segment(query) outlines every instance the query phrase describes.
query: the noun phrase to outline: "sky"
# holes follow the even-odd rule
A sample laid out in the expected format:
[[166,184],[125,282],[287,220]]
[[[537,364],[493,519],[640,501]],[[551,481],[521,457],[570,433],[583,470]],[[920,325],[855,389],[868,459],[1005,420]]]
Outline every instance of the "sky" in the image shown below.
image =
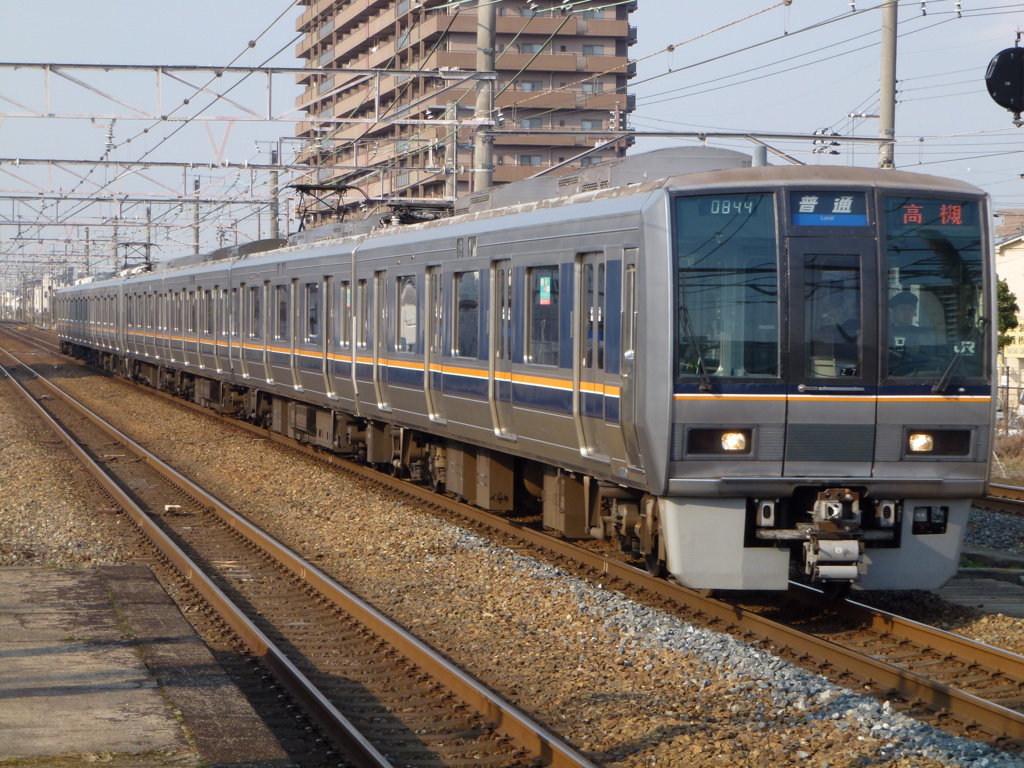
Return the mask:
[[[808,164],[876,165],[877,148],[843,141],[843,137],[877,137],[881,26],[879,0],[640,0],[631,20],[640,41],[629,51],[639,71],[630,88],[638,97],[630,125],[642,131],[811,133],[824,129],[838,133],[831,154],[815,154],[812,141],[769,141],[772,147]],[[0,113],[21,114],[29,110],[83,114],[167,113],[170,121],[59,119],[0,117],[0,252],[8,254],[16,228],[5,223],[25,213],[4,198],[22,192],[59,190],[69,201],[39,200],[38,211],[72,223],[79,209],[74,196],[111,195],[110,209],[117,207],[117,195],[180,192],[186,181],[154,170],[114,179],[112,169],[79,166],[70,174],[6,162],[12,158],[155,160],[202,163],[267,163],[273,147],[295,147],[278,139],[295,133],[288,120],[184,123],[182,116],[259,113],[294,117],[294,100],[299,91],[291,75],[265,79],[211,79],[210,88],[230,89],[236,107],[220,105],[202,113],[202,98],[181,104],[205,75],[190,74],[188,84],[146,73],[71,73],[94,89],[90,92],[62,77],[50,76],[51,104],[44,104],[43,74],[38,70],[0,68]],[[1024,25],[1024,3],[1008,0],[905,0],[899,3],[898,85],[896,166],[900,169],[956,178],[976,184],[991,193],[996,208],[1024,208],[1024,128],[1014,128],[1010,114],[990,100],[984,81],[986,67],[997,51],[1014,46],[1018,27]],[[102,0],[35,0],[31,3],[0,2],[0,38],[5,62],[160,65],[302,66],[294,57],[296,19],[304,9],[287,0]],[[238,234],[267,236],[265,224],[239,221],[226,213],[211,221],[224,244]],[[80,246],[60,240],[50,227],[33,247],[18,243],[18,252],[55,253]],[[228,184],[242,197],[255,177],[240,170],[227,179],[211,169],[209,184]],[[660,138],[639,140],[633,152],[695,140]],[[751,143],[738,139],[708,139],[709,144],[750,152]],[[175,232],[178,253],[189,247],[187,233]],[[115,104],[101,94],[112,94],[123,103]]]

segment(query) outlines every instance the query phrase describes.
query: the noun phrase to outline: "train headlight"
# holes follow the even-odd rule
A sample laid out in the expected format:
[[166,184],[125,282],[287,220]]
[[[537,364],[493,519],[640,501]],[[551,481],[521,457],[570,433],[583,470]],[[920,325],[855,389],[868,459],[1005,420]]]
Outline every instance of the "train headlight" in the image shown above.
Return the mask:
[[752,431],[747,429],[698,428],[691,428],[686,433],[686,456],[724,456],[750,455],[752,447]]
[[741,432],[724,432],[721,436],[721,444],[723,451],[730,452],[745,452],[747,448],[747,438],[745,433]]
[[943,429],[939,428],[926,431],[916,431],[909,428],[906,435],[906,447],[908,456],[933,457],[966,457],[972,454],[972,430],[966,429]]
[[911,453],[929,453],[934,450],[935,444],[933,435],[926,433],[911,433],[908,437],[908,451]]

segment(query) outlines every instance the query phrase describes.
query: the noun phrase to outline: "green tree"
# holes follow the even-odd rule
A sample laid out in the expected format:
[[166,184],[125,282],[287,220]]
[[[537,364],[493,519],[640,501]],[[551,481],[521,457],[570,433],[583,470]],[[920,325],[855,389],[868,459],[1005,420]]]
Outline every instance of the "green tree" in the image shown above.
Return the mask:
[[1004,279],[999,279],[997,284],[998,320],[998,344],[1000,351],[1009,344],[1012,338],[1008,332],[1019,327],[1017,316],[1019,309],[1015,294],[1011,292],[1007,283]]

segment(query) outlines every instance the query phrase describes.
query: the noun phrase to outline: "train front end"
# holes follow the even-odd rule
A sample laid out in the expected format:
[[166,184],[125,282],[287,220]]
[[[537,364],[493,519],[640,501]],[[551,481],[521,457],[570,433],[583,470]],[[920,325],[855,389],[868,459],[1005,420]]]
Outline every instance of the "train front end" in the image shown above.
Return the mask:
[[864,589],[936,589],[955,573],[972,499],[986,492],[994,411],[992,373],[996,324],[988,204],[981,190],[956,182],[888,170],[766,168],[724,172],[699,184],[678,186],[668,197],[671,309],[671,412],[658,513],[668,570],[689,587],[718,589],[783,589],[792,577],[839,592],[852,584]]

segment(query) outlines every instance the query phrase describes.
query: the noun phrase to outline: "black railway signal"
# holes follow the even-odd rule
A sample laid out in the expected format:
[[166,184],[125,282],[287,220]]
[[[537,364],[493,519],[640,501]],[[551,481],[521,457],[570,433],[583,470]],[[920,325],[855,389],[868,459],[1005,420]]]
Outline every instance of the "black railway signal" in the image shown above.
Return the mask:
[[1021,125],[1021,113],[1024,109],[1024,48],[1014,47],[999,52],[991,61],[986,72],[985,79],[989,94],[997,104],[1014,113],[1014,125]]

